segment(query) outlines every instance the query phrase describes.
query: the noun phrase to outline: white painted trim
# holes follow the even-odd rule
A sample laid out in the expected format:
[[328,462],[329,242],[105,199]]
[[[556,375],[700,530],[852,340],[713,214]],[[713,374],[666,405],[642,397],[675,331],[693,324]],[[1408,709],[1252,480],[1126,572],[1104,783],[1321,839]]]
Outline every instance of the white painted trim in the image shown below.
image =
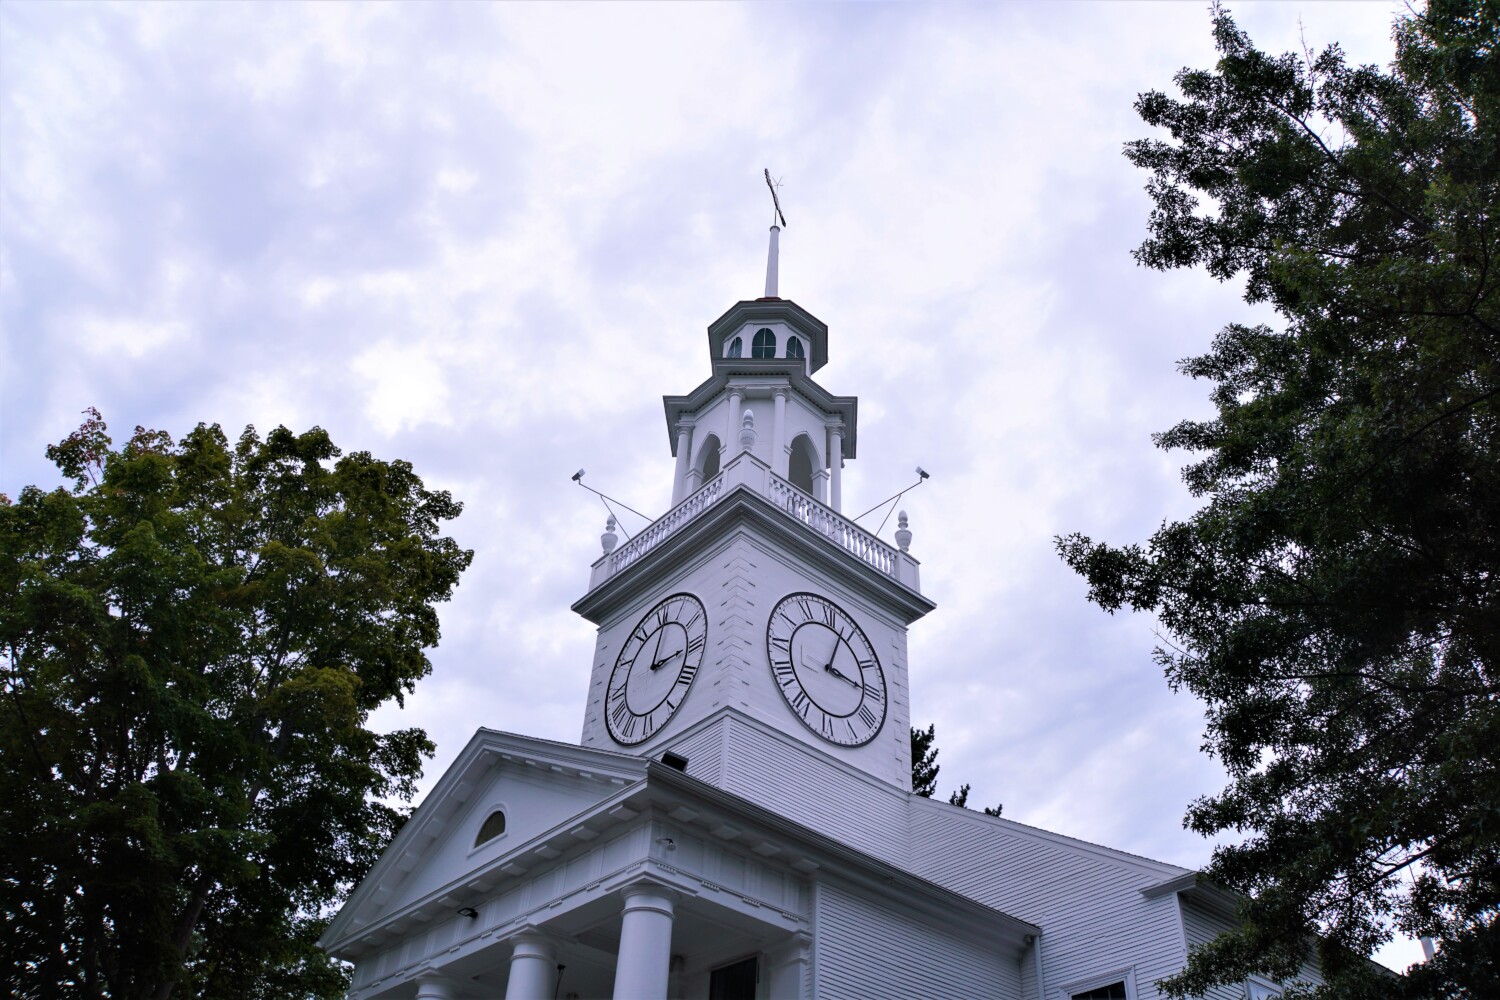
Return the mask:
[[1245,997],[1249,1000],[1273,1000],[1282,996],[1285,987],[1277,985],[1271,980],[1263,976],[1253,975],[1244,982]]
[[1135,965],[1124,967],[1078,979],[1053,989],[1054,1000],[1070,1000],[1075,995],[1111,985],[1118,982],[1124,982],[1127,1000],[1137,1000],[1138,995],[1135,982]]

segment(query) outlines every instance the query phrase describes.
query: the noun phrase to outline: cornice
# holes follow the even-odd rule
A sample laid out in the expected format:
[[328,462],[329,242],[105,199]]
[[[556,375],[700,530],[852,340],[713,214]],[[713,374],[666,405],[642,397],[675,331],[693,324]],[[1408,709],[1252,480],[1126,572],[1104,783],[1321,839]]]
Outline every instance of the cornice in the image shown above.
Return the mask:
[[681,418],[694,416],[731,388],[731,381],[760,378],[767,378],[766,388],[773,392],[780,381],[830,417],[837,417],[843,421],[843,454],[846,459],[856,459],[858,397],[834,395],[810,377],[796,360],[775,359],[763,360],[741,359],[721,359],[722,364],[716,362],[714,374],[685,395],[663,395],[663,404],[671,453],[675,458],[677,445],[676,426]]

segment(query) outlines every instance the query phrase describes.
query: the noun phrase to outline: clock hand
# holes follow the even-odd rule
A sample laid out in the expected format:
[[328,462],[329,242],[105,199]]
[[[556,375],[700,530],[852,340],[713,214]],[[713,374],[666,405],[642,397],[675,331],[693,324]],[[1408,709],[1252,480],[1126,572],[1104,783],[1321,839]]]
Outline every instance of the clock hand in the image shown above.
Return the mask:
[[653,661],[649,669],[655,671],[664,661],[656,658],[659,656],[662,637],[662,629],[658,628],[655,634],[656,638],[655,648],[653,654]]
[[653,671],[667,663],[680,654],[684,652],[683,650],[678,650],[670,653],[667,656],[653,662],[650,668]]
[[829,673],[850,684],[856,687],[863,687],[860,683],[855,681],[844,674],[830,664],[824,668]]
[[824,667],[825,671],[854,686],[862,688],[862,684],[856,682],[845,675],[834,666],[839,645],[839,640],[836,640],[828,662]]

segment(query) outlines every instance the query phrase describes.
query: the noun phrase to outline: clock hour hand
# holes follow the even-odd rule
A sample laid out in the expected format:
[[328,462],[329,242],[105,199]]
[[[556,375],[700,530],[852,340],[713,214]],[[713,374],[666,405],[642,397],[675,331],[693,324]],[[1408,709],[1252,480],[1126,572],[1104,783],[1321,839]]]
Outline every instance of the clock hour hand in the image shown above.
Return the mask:
[[669,662],[684,651],[677,650],[660,659],[656,660],[651,664],[650,668],[653,672]]
[[861,684],[845,675],[830,663],[825,667],[825,671],[846,682],[856,687],[861,687]]

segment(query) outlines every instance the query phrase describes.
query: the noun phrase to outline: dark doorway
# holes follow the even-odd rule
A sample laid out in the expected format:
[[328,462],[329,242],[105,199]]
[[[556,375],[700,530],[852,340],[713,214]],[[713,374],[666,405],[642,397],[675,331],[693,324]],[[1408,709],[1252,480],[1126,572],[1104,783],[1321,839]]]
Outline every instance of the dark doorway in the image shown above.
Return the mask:
[[757,958],[753,956],[741,961],[713,970],[710,979],[709,1000],[755,1000],[758,977],[758,965]]

